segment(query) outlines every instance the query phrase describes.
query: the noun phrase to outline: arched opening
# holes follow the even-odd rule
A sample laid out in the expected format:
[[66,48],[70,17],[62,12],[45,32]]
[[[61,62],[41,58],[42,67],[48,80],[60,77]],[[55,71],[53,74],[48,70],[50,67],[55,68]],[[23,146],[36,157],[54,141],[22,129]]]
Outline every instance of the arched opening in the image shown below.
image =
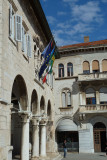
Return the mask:
[[67,76],[70,76],[68,77],[73,76],[73,64],[72,63],[68,63],[67,66]]
[[95,59],[92,63],[92,67],[93,73],[96,73],[100,72],[99,66],[99,62],[96,60]]
[[45,113],[45,101],[43,96],[41,97],[40,106],[40,113],[43,114]]
[[70,151],[79,151],[79,141],[78,132],[77,125],[70,119],[63,119],[61,120],[60,120],[56,129],[56,140],[58,145],[58,149],[59,151],[63,151],[63,143],[66,138],[67,144],[67,150]]
[[48,120],[51,120],[52,118],[51,106],[50,99],[48,102],[47,112]]
[[23,76],[18,75],[15,79],[13,84],[11,96],[11,103],[13,104],[11,120],[11,144],[13,147],[12,157],[15,158],[20,158],[21,150],[21,138],[22,128],[21,117],[19,115],[19,111],[26,111],[27,109],[27,100],[28,100],[27,96],[27,92],[25,83],[23,78],[21,77]]
[[38,99],[37,92],[34,90],[33,89],[31,100],[31,113],[32,111],[33,115],[36,115],[38,110]]
[[94,89],[92,88],[88,88],[86,91],[86,104],[88,105],[92,104],[96,104],[96,93]]
[[102,72],[107,72],[107,59],[103,59],[105,60],[102,60]]
[[58,69],[59,73],[58,71],[59,74],[59,77],[64,77],[64,65],[63,64],[59,64]]
[[85,74],[89,74],[90,72],[90,65],[88,61],[84,61],[83,64],[83,73]]
[[95,152],[105,152],[105,148],[106,138],[106,128],[105,124],[101,123],[103,122],[98,122],[96,123],[95,123],[93,127],[94,135],[94,148]]

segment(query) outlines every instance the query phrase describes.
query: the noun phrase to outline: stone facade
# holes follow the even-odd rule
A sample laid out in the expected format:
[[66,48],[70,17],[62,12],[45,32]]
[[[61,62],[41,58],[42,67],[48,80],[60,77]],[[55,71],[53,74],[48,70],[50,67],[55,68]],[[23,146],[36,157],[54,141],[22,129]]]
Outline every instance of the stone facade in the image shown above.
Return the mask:
[[[50,148],[51,145],[53,149],[48,151],[53,154],[56,152],[54,142],[54,129],[53,125],[54,117],[54,102],[52,84],[42,84],[38,77],[38,71],[42,62],[41,57],[41,53],[43,49],[49,42],[52,35],[42,9],[39,1],[33,2],[35,1],[21,0],[1,0],[0,3],[0,160],[12,160],[12,157],[21,158],[21,160],[28,160],[29,156],[35,159],[39,157],[46,157],[47,152],[48,152],[47,148]],[[46,133],[46,124],[48,127],[48,136]],[[23,27],[25,31],[24,33],[19,30]],[[22,40],[20,40],[20,36],[22,36]],[[51,121],[51,126],[48,125]],[[49,136],[51,132],[52,136]]]
[[[107,43],[100,45],[101,42],[104,43],[103,41],[98,41],[99,45],[90,45],[91,42],[87,43],[78,44],[74,46],[74,45],[61,47],[59,48],[60,58],[55,60],[54,69],[54,79],[55,77],[54,85],[55,107],[55,116],[56,136],[56,140],[59,146],[59,150],[61,150],[61,145],[64,138],[68,141],[68,150],[74,150],[81,152],[92,153],[96,152],[98,148],[95,145],[95,143],[101,143],[99,147],[99,152],[105,150],[101,145],[105,146],[105,142],[107,138],[107,103],[102,102],[105,96],[107,97],[106,91],[104,97],[101,98],[102,91],[101,93],[99,88],[105,87],[107,90],[107,72],[103,70],[104,66],[103,65],[103,60],[105,60],[107,65]],[[87,95],[90,96],[86,93],[88,88],[93,88],[95,91],[95,96],[96,102],[87,102]],[[98,132],[98,128],[95,130],[94,125],[99,123],[99,124],[103,123],[105,126],[103,130]],[[93,71],[93,61],[99,62],[99,71]],[[83,68],[84,68],[83,63],[88,61],[89,67],[89,71],[86,73],[84,73]],[[68,71],[68,65],[70,62],[72,65],[72,71]],[[70,90],[70,105],[66,105],[69,103],[69,98],[67,94]],[[66,95],[65,102],[68,97],[68,101],[66,104],[64,101],[64,95]],[[99,138],[95,139],[98,133]],[[71,72],[71,75],[68,75],[68,72]],[[104,136],[101,135],[104,130]],[[102,137],[105,137],[105,141],[104,141]],[[64,72],[64,76],[62,73],[60,72]],[[101,142],[95,142],[99,140]],[[65,103],[65,106],[62,104]],[[62,67],[63,69],[59,69]],[[59,138],[62,136],[63,138]],[[92,96],[93,98],[93,93]]]

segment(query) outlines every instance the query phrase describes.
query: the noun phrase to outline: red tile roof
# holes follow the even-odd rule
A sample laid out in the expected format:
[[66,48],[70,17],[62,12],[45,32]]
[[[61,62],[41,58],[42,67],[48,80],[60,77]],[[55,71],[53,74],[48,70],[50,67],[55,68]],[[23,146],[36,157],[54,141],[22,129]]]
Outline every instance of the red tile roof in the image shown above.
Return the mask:
[[59,49],[63,49],[72,48],[85,47],[93,46],[104,45],[106,44],[107,46],[107,39],[103,40],[95,41],[92,42],[82,43],[69,45],[65,46],[59,47]]

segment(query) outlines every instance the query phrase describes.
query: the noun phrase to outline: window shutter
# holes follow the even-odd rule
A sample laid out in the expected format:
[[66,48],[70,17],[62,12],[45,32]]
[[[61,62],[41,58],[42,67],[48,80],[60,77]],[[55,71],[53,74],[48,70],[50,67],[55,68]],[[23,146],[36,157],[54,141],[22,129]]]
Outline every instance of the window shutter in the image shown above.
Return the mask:
[[32,56],[31,49],[31,36],[29,35],[27,35],[27,53],[28,57],[32,58],[30,57]]
[[63,91],[62,96],[62,107],[66,107],[66,95]]
[[9,14],[9,34],[11,37],[12,33],[12,5],[10,3]]
[[22,51],[25,52],[26,52],[26,36],[24,27],[22,27]]
[[15,18],[16,32],[16,41],[22,41],[22,17],[18,15],[16,15]]
[[71,106],[71,92],[67,92],[67,105],[70,106]]

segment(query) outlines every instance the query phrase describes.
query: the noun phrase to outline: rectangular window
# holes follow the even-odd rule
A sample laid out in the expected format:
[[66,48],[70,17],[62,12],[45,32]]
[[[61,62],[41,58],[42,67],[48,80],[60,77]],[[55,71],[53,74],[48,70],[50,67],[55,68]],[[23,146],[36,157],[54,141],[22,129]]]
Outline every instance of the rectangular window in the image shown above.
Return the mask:
[[12,40],[15,40],[15,13],[13,9],[11,4],[10,3],[9,14],[9,35]]
[[86,102],[87,106],[89,104],[96,104],[96,98],[94,97],[89,97],[91,98],[86,98]]
[[22,27],[22,50],[25,54],[27,51],[27,47],[26,49],[27,45],[26,46],[27,41],[26,32],[23,26]]
[[85,74],[89,74],[90,72],[90,70],[83,70],[84,75]]
[[62,96],[62,107],[66,107],[66,95],[63,91]]
[[31,49],[31,36],[27,34],[27,56],[31,58],[32,54]]
[[22,17],[18,15],[16,15],[15,17],[15,21],[16,35],[16,41],[22,41]]
[[71,92],[68,92],[67,95],[67,106],[70,107],[71,107]]

